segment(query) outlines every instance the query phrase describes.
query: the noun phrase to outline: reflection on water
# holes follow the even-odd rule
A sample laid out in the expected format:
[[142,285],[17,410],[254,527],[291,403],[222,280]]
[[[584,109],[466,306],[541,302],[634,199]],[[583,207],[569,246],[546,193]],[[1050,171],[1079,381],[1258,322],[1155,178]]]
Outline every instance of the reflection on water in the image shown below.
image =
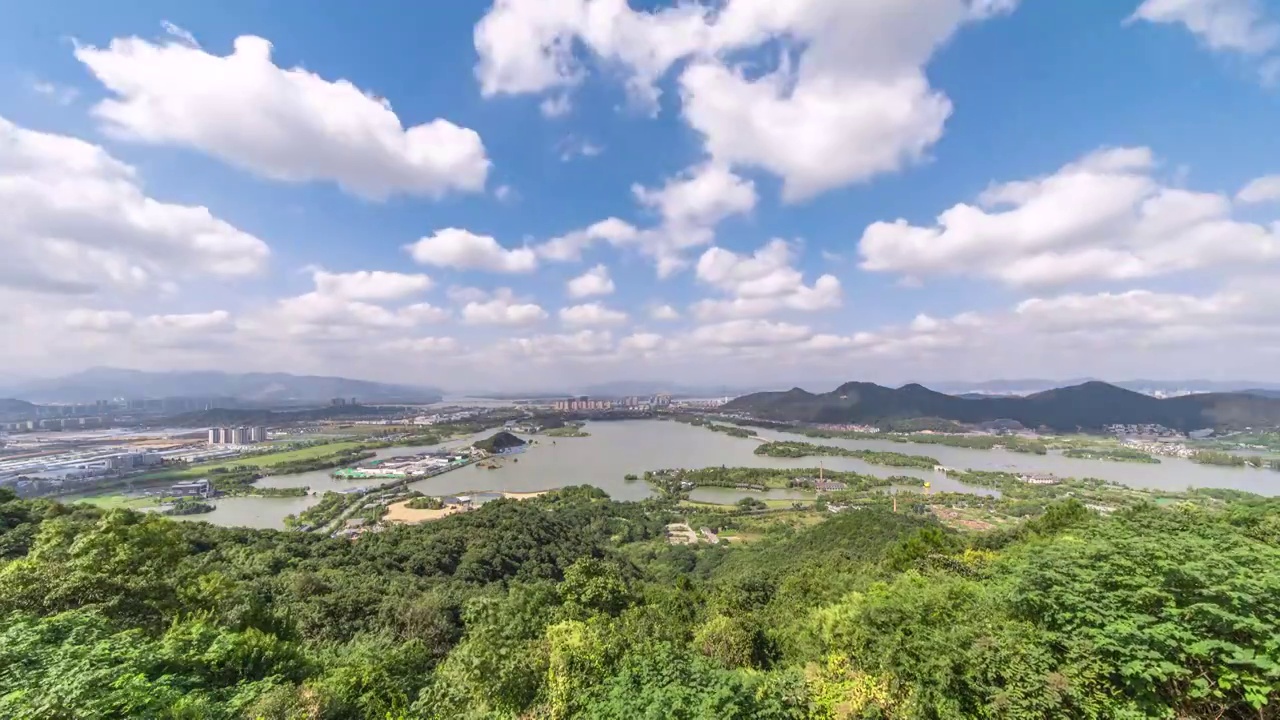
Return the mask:
[[[638,420],[588,423],[589,438],[525,437],[538,443],[527,452],[501,462],[496,470],[474,465],[409,484],[411,488],[432,496],[482,490],[533,491],[587,483],[602,488],[616,500],[638,500],[652,495],[644,481],[625,482],[624,475],[665,468],[727,466],[795,468],[822,466],[830,470],[849,471],[882,477],[907,474],[930,482],[933,490],[998,494],[989,489],[969,487],[935,471],[872,465],[853,458],[773,458],[754,455],[757,440],[736,438],[675,422]],[[813,441],[855,449],[874,449],[932,456],[952,468],[1050,473],[1066,477],[1096,477],[1141,488],[1183,490],[1190,486],[1235,488],[1263,494],[1280,494],[1280,472],[1201,465],[1169,457],[1158,465],[1065,458],[1058,454],[1044,456],[892,442],[824,439]],[[282,527],[283,518],[319,501],[317,495],[303,498],[228,498],[218,500],[216,512],[185,519],[258,527]],[[259,484],[270,487],[308,487],[317,492],[369,485],[370,481],[333,479],[328,469],[295,475],[264,478]],[[728,488],[699,488],[692,496],[696,500],[726,502],[762,494]],[[389,448],[376,451],[380,458],[418,453],[442,447]],[[776,489],[764,497],[781,499],[813,497],[797,491]],[[809,440],[794,434],[760,430],[762,439]],[[489,431],[442,445],[446,447],[464,446],[493,432]]]

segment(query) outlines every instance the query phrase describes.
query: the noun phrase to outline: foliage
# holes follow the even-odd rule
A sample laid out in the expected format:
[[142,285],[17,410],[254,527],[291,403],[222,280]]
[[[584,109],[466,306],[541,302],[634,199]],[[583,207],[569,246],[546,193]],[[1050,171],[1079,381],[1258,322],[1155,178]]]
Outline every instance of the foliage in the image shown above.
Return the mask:
[[909,467],[931,469],[941,464],[935,458],[891,452],[884,452],[869,450],[856,450],[839,447],[791,441],[764,442],[754,450],[754,454],[773,457],[797,458],[818,455],[852,457],[870,463],[898,467]]
[[[142,513],[21,500],[0,490],[0,717],[58,720],[99,718],[326,719],[799,719],[1276,718],[1280,683],[1280,500],[1226,491],[1190,491],[1168,507],[1135,504],[1103,518],[1074,497],[1031,495],[1041,506],[1012,528],[965,535],[943,528],[925,514],[890,512],[884,504],[822,516],[810,527],[777,523],[746,546],[670,546],[664,538],[671,502],[613,503],[598,488],[574,487],[521,502],[502,500],[434,522],[365,534],[355,542],[308,533],[219,528]],[[1071,493],[1120,493],[1113,486],[1078,480]],[[722,516],[734,522],[769,522],[732,508]],[[1010,480],[993,474],[976,478],[997,485]]]

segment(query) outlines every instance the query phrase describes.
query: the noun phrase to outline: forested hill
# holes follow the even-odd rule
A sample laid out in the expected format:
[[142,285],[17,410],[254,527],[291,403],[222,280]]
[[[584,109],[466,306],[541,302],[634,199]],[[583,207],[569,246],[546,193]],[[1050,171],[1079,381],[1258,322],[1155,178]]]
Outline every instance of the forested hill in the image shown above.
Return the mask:
[[1006,419],[1015,420],[1029,427],[1046,427],[1058,430],[1097,429],[1109,424],[1159,424],[1184,431],[1208,428],[1270,427],[1280,425],[1280,399],[1240,393],[1210,393],[1160,399],[1100,382],[1089,382],[1021,397],[962,397],[943,394],[914,383],[895,389],[869,383],[849,382],[829,393],[813,394],[799,388],[784,392],[755,393],[738,398],[725,405],[724,410],[747,412],[759,418],[780,421],[834,423],[872,423],[919,418],[939,418],[968,424]]
[[598,489],[572,488],[522,502],[503,500],[429,524],[394,528],[349,542],[303,533],[218,528],[119,509],[108,511],[16,499],[0,489],[0,717],[39,720],[130,718],[401,720],[591,719],[754,720],[1036,718],[1276,718],[1280,687],[1280,501],[1253,499],[1221,508],[1140,506],[1103,519],[1071,499],[1010,530],[958,535],[929,520],[874,508],[812,517],[814,524],[779,525],[746,547],[669,545],[662,535],[671,505],[609,502]]

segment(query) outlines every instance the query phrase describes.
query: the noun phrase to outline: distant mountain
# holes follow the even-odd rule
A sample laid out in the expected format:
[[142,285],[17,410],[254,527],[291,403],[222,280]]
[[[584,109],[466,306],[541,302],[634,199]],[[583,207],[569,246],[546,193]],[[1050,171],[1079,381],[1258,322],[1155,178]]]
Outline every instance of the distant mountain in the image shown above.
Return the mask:
[[[1001,379],[976,382],[950,381],[929,383],[934,390],[954,395],[1027,395],[1055,388],[1097,382],[1096,378],[1078,378],[1066,380],[1028,379],[1005,380]],[[1157,380],[1135,379],[1109,383],[1115,386],[1147,394],[1177,394],[1223,392],[1242,392],[1251,393],[1255,390],[1280,390],[1280,384],[1252,381],[1214,381],[1199,379],[1175,380]]]
[[19,418],[24,418],[29,417],[35,414],[35,407],[32,403],[22,400],[7,398],[0,398],[0,419]]
[[362,403],[391,401],[410,402],[431,402],[439,399],[443,393],[436,388],[398,385],[335,377],[300,376],[283,373],[249,373],[241,374],[212,371],[177,372],[153,372],[108,368],[94,368],[59,378],[28,381],[4,393],[35,402],[54,403],[89,403],[97,400],[121,398],[126,399],[196,397],[223,397],[260,405],[290,405],[326,402],[334,397],[355,398]]
[[1211,427],[1280,426],[1280,399],[1237,393],[1208,393],[1160,399],[1095,380],[1020,397],[956,397],[913,384],[894,389],[869,383],[848,382],[829,393],[813,394],[797,387],[785,392],[758,393],[737,398],[725,406],[725,410],[747,412],[757,417],[772,420],[831,423],[873,423],[916,418],[936,418],[966,423],[1013,420],[1029,427],[1049,427],[1057,430],[1098,429],[1109,424],[1136,424],[1153,423],[1185,431]]

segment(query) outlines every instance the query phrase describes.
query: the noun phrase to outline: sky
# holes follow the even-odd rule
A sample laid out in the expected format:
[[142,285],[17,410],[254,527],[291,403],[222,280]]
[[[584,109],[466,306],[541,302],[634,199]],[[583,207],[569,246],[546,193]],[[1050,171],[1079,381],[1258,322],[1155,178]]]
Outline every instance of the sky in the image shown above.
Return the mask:
[[617,0],[506,0],[444,3],[256,2],[111,4],[58,0],[10,7],[0,37],[0,376],[45,377],[98,366],[326,374],[463,389],[565,388],[623,379],[738,386],[1077,377],[1280,381],[1280,3],[1275,0],[840,0],[657,2]]

